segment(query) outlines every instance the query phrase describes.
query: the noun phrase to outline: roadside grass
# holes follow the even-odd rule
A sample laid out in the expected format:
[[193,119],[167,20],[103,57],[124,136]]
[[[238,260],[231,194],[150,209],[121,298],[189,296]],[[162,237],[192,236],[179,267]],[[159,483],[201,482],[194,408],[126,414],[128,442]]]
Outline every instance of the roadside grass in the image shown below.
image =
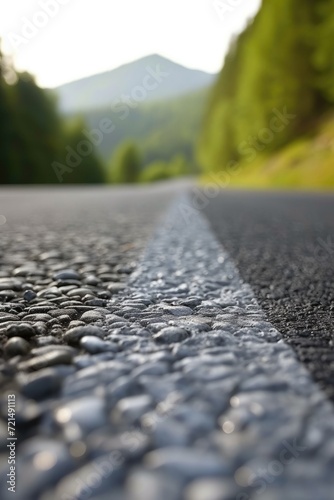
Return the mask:
[[[259,153],[256,159],[250,163],[240,162],[240,168],[235,175],[230,176],[228,187],[238,187],[264,189],[270,188],[295,189],[310,189],[325,190],[334,189],[334,115],[332,114],[321,122],[317,129],[316,133],[311,136],[305,137],[291,143],[275,153],[269,155]],[[210,182],[210,176],[204,174],[200,180],[204,183]]]

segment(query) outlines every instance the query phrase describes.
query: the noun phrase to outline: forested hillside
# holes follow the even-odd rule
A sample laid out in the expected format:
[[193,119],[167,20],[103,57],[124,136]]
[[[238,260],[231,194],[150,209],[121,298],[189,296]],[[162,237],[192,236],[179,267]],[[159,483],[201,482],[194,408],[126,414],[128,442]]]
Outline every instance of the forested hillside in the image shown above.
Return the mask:
[[[334,29],[334,0],[264,0],[258,14],[241,35],[232,43],[222,71],[212,92],[198,147],[198,157],[206,172],[227,170],[237,164],[242,167],[238,170],[239,182],[253,168],[252,175],[263,168],[271,184],[267,161],[273,153],[278,154],[284,151],[289,160],[291,155],[285,150],[292,145],[294,140],[310,140],[325,128],[328,137],[330,126],[323,127],[323,119],[328,120],[334,104],[334,64],[333,51]],[[288,165],[282,165],[287,171],[303,160],[303,153]],[[294,181],[297,186],[301,179],[297,176]],[[324,149],[329,148],[327,139],[323,145]],[[305,154],[311,151],[306,147]],[[300,177],[304,172],[300,168]],[[238,183],[234,176],[232,181]],[[283,184],[288,181],[282,179]],[[332,178],[334,185],[334,172]]]
[[194,156],[195,146],[209,92],[209,87],[174,99],[163,100],[152,103],[143,103],[136,108],[128,110],[128,115],[125,119],[109,107],[94,111],[83,113],[83,117],[89,128],[97,128],[101,120],[108,118],[113,122],[114,129],[111,135],[105,137],[97,150],[102,158],[108,162],[116,149],[121,143],[130,139],[136,143],[141,152],[144,165],[158,160],[169,161],[177,154],[182,154],[188,162],[195,163],[196,161]]
[[64,182],[69,183],[104,182],[104,174],[101,164],[93,152],[89,156],[77,155],[75,168],[67,163],[66,157],[77,148],[79,143],[84,139],[82,132],[82,124],[77,122],[68,128],[57,113],[54,98],[36,85],[32,77],[28,73],[21,74],[17,73],[12,66],[4,57],[0,50],[0,184],[35,184]]

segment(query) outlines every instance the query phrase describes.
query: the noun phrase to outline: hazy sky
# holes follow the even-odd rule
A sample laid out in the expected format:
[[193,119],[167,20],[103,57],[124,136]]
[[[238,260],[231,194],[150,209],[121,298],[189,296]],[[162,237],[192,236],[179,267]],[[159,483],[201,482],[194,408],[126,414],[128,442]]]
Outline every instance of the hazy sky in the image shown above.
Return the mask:
[[13,53],[17,69],[29,71],[35,75],[39,84],[51,87],[86,76],[108,70],[146,55],[154,53],[158,53],[188,67],[214,72],[219,71],[231,37],[245,26],[247,19],[255,13],[262,0],[0,0],[0,35],[3,40],[3,48],[6,53]]

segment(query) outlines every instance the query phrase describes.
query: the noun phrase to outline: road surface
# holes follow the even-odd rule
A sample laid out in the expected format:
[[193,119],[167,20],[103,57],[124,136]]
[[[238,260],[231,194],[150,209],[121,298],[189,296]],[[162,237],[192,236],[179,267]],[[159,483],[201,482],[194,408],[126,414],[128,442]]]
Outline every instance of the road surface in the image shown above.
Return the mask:
[[37,500],[161,500],[331,500],[333,495],[334,432],[332,323],[333,301],[333,196],[284,193],[217,192],[208,198],[203,187],[202,210],[197,209],[198,188],[188,183],[173,182],[150,187],[116,188],[9,189],[0,191],[0,340],[1,344],[0,499]]

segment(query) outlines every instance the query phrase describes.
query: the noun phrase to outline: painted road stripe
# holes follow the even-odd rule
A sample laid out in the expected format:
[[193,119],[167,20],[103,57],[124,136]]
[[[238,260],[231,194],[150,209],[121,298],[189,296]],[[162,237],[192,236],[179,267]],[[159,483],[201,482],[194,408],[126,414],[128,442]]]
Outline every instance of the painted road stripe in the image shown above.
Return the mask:
[[[214,390],[217,367],[214,351],[217,350],[218,367],[226,367],[226,379],[220,385],[216,384],[216,398],[228,398],[225,410],[218,419],[216,433],[208,435],[208,443],[213,443],[234,466],[233,475],[236,489],[235,498],[239,500],[255,499],[276,500],[330,500],[334,491],[334,477],[331,471],[334,460],[334,408],[303,366],[298,361],[294,352],[283,340],[279,332],[268,322],[249,285],[242,281],[234,264],[215,237],[205,219],[196,210],[196,217],[190,209],[190,202],[186,197],[175,202],[149,245],[137,270],[131,279],[126,296],[149,296],[154,303],[151,313],[160,311],[162,320],[172,320],[173,325],[191,329],[191,324],[196,329],[200,323],[210,324],[210,331],[197,333],[197,342],[190,342],[177,348],[184,370],[192,374],[197,383],[202,382],[204,390]],[[192,296],[205,299],[198,310],[189,316],[171,316],[168,307],[172,304],[177,304]],[[206,367],[206,380],[196,379],[196,370]],[[188,360],[181,359],[187,353]]]

